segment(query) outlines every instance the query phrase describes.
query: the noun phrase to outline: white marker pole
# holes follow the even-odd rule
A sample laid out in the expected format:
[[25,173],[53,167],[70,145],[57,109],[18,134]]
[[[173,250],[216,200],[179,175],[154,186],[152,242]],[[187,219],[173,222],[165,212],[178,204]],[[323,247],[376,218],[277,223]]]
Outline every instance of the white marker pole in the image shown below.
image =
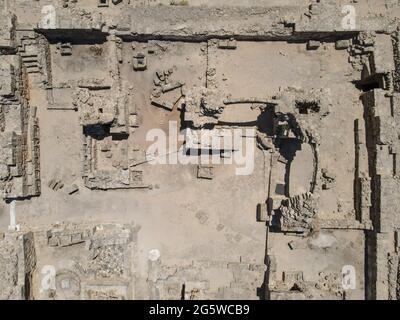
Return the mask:
[[19,231],[19,225],[17,225],[16,220],[16,202],[14,199],[10,204],[10,221],[9,230],[12,231]]

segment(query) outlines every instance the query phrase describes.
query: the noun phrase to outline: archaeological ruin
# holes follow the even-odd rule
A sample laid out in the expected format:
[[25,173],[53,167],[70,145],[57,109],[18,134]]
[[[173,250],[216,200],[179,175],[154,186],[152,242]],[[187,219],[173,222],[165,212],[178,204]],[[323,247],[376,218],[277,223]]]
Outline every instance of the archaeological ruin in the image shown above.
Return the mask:
[[0,0],[0,269],[0,300],[400,300],[400,178],[400,1],[394,0],[61,0]]

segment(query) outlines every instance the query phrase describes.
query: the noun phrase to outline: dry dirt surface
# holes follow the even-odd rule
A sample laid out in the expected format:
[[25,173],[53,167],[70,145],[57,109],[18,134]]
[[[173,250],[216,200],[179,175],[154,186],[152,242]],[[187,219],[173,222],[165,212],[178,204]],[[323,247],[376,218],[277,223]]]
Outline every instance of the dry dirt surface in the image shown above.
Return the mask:
[[0,270],[0,299],[25,300],[160,300],[287,300],[308,299],[351,300],[400,300],[400,139],[400,3],[396,0],[86,0],[0,0]]

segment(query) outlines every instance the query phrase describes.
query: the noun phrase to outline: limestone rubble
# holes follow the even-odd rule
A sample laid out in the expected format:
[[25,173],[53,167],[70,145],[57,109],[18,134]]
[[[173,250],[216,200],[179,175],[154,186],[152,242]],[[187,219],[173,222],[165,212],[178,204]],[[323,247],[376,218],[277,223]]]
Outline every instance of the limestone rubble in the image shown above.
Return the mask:
[[[394,0],[255,0],[189,1],[93,0],[0,0],[0,269],[0,299],[333,299],[400,300],[400,23],[400,4]],[[238,175],[238,166],[249,170]]]

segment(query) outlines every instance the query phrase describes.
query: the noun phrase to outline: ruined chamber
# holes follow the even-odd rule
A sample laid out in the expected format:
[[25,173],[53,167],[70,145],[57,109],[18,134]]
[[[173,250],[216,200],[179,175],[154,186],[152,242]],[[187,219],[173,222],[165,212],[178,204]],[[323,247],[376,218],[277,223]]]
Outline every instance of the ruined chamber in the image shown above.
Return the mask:
[[[0,279],[1,299],[399,299],[399,245],[397,204],[398,172],[399,41],[398,20],[400,9],[393,1],[376,1],[374,13],[364,0],[354,3],[344,11],[342,4],[332,0],[286,3],[273,7],[265,1],[200,5],[204,1],[155,1],[155,5],[145,5],[137,1],[45,1],[0,1],[0,178],[1,203],[0,264],[7,272]],[[358,13],[355,25],[345,19],[354,10]]]

